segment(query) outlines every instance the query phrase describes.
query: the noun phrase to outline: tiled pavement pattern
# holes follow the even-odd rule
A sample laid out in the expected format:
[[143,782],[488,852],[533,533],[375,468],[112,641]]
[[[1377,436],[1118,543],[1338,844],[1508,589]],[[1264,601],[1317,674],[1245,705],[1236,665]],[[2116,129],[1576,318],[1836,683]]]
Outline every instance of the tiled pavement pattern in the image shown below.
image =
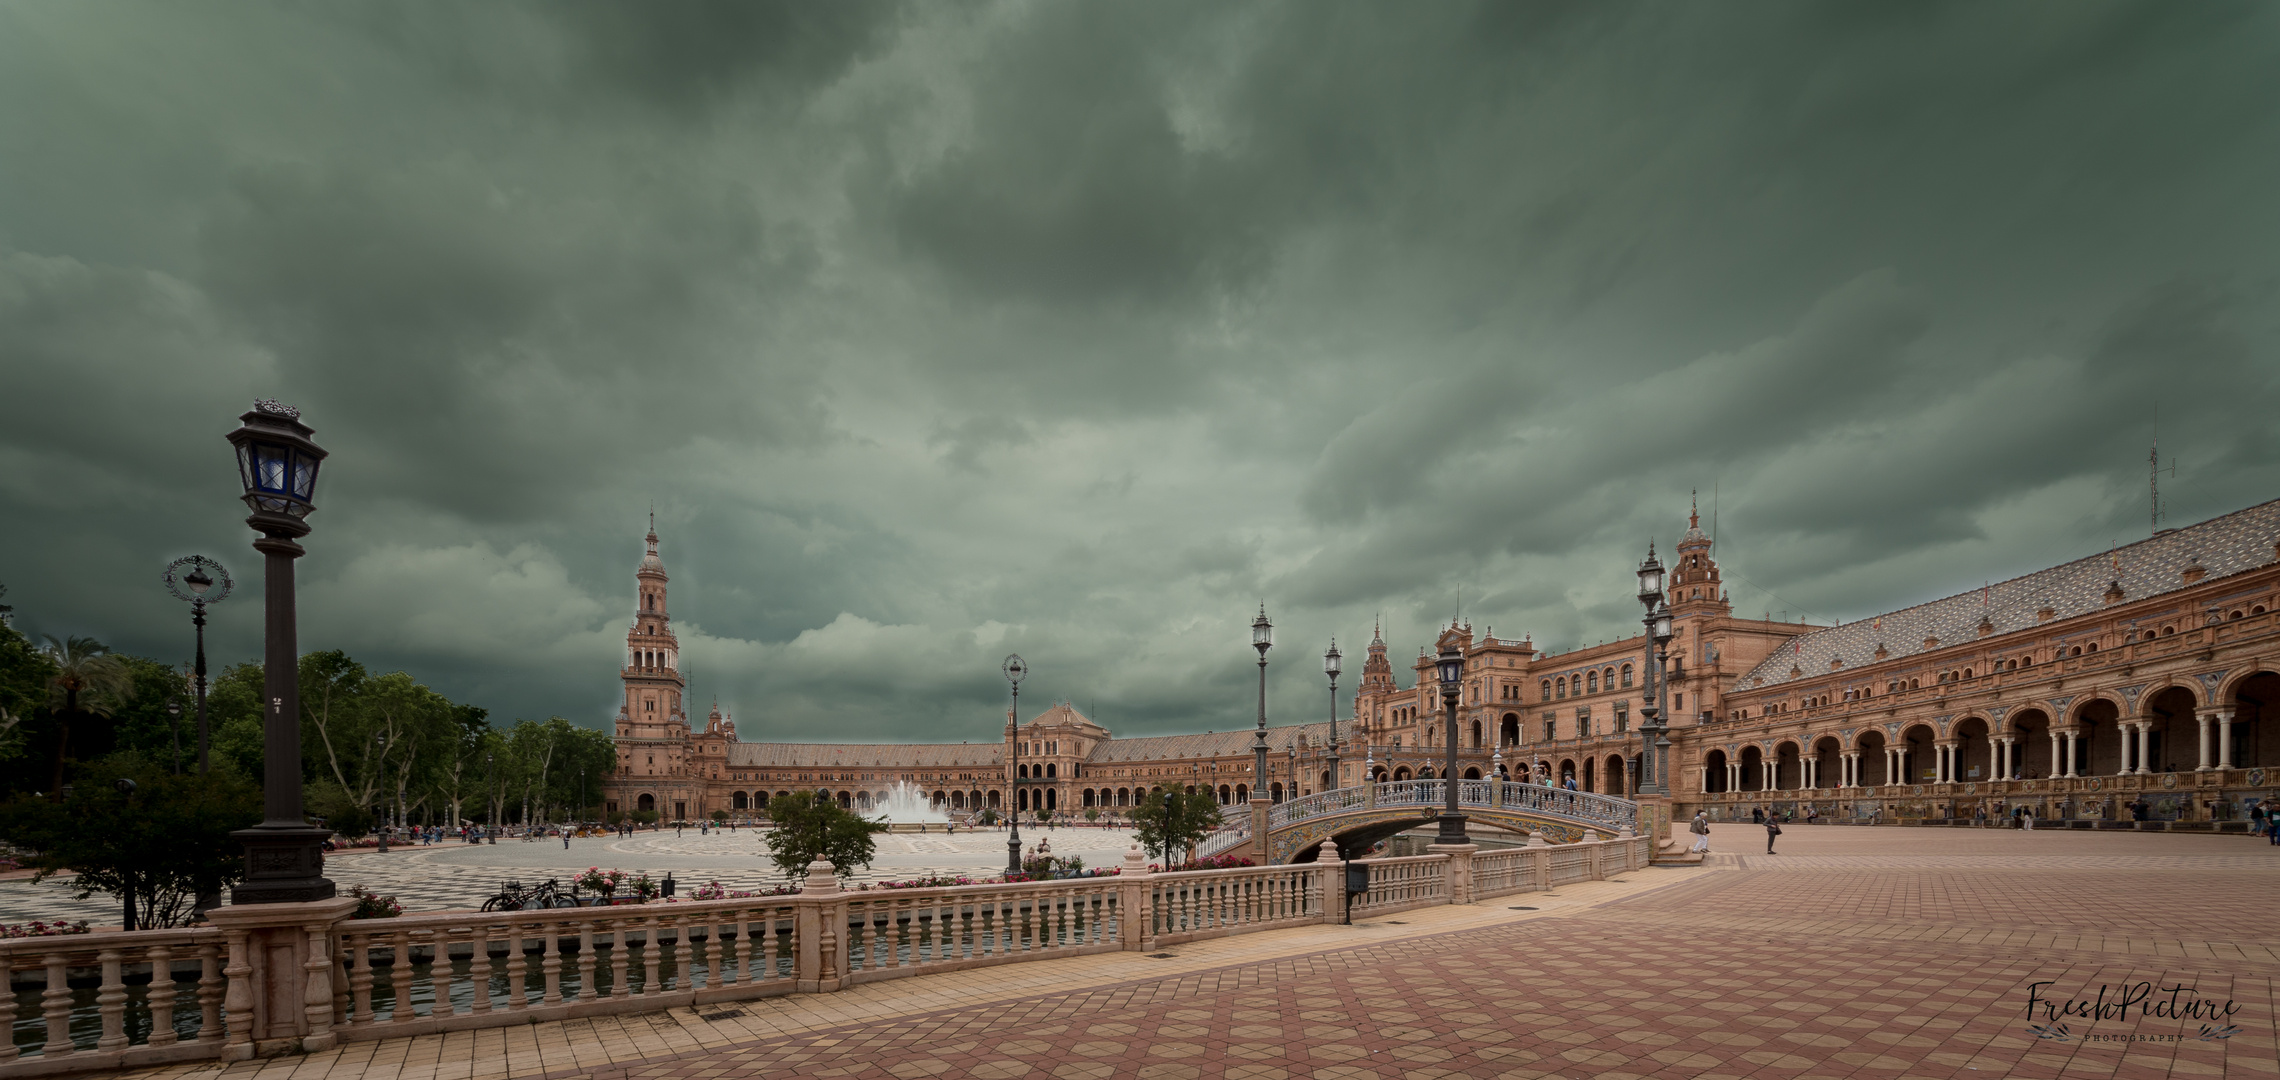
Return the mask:
[[[871,984],[846,992],[662,1014],[349,1046],[327,1054],[231,1067],[229,1080],[413,1080],[587,1076],[641,1080],[726,1076],[1226,1080],[1602,1077],[2272,1077],[2280,1074],[2273,987],[2280,974],[2280,925],[2268,917],[2280,887],[2280,850],[2232,838],[2058,834],[2035,839],[1949,830],[1792,828],[1779,855],[1719,859],[1727,869],[1657,870],[1464,908],[1425,909],[1351,928],[1311,928],[1179,946],[1168,961],[1115,954]],[[2066,1040],[2036,1038],[2025,1011],[2028,984],[2047,981],[2046,994],[2081,996],[2141,979],[2238,1005],[2229,1038],[2201,1040],[2198,1023],[2138,1017],[2069,1023]],[[2007,849],[2068,864],[1924,869],[1943,852],[1981,857]]]
[[[326,873],[342,887],[360,885],[397,898],[409,912],[475,909],[510,878],[531,886],[552,876],[564,880],[592,865],[647,872],[656,878],[671,870],[682,887],[693,888],[715,878],[738,889],[785,883],[768,862],[759,836],[750,830],[708,834],[665,831],[637,833],[633,838],[575,838],[567,851],[559,840],[472,845],[456,841],[430,846],[398,846],[385,856],[366,850],[328,855]],[[904,879],[936,874],[992,875],[1004,869],[1007,834],[1001,829],[953,834],[883,834],[877,838],[878,856],[871,867],[850,877],[855,882]],[[0,922],[85,919],[96,925],[118,925],[118,904],[100,894],[78,901],[66,875],[36,885],[23,878],[0,880]],[[1088,866],[1116,865],[1132,841],[1128,830],[1086,828],[1024,829],[1022,839],[1028,848],[1046,838],[1056,855],[1081,857]]]

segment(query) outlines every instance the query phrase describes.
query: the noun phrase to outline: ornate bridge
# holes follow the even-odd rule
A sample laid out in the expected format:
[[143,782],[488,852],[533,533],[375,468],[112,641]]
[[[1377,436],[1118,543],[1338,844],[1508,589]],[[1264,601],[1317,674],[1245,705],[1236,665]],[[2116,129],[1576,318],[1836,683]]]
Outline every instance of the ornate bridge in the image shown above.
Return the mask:
[[[1358,854],[1382,839],[1438,819],[1446,799],[1446,780],[1431,779],[1361,785],[1317,793],[1270,807],[1267,817],[1266,855],[1270,863],[1310,862],[1323,839],[1335,839],[1343,853]],[[1458,802],[1470,823],[1522,833],[1541,832],[1553,844],[1584,840],[1587,829],[1614,836],[1638,828],[1638,803],[1614,797],[1526,783],[1483,780],[1460,780]],[[1249,823],[1235,823],[1212,834],[1198,848],[1205,856],[1232,848],[1251,838]]]

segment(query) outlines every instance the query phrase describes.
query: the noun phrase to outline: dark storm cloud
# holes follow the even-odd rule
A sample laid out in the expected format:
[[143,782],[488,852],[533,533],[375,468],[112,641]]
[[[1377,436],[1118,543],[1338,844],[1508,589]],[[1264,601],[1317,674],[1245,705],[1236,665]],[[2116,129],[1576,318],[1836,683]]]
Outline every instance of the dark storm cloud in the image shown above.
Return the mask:
[[[1859,615],[2082,554],[2145,531],[2145,452],[2158,406],[2176,522],[2280,495],[2274,400],[2280,13],[2263,4],[1340,4],[560,4],[264,6],[0,4],[0,521],[0,560],[23,623],[172,656],[181,612],[155,595],[154,568],[186,550],[242,551],[219,434],[256,395],[297,402],[335,453],[304,572],[304,645],[345,648],[509,715],[606,716],[646,511],[655,506],[697,698],[721,697],[749,737],[994,738],[1007,651],[1036,665],[1035,696],[1098,704],[1118,731],[1226,729],[1247,718],[1254,671],[1243,628],[1264,598],[1283,630],[1270,700],[1321,703],[1311,652],[1362,642],[1375,615],[1402,656],[1452,612],[1563,649],[1630,629],[1629,570],[1650,537],[1667,544],[1700,487],[1741,609]],[[252,604],[217,615],[218,649],[251,652]]]

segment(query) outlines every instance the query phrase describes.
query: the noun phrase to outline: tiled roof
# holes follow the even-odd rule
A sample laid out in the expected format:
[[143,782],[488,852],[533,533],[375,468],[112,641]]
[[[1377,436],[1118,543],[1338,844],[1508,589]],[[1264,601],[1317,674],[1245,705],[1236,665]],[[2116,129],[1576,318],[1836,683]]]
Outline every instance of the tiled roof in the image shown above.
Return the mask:
[[959,767],[1000,768],[1004,746],[1001,742],[962,744],[835,744],[758,742],[729,744],[727,748],[730,768],[952,768]]
[[1783,645],[1737,683],[1732,692],[1740,695],[1766,688],[1801,679],[1828,674],[1834,658],[1850,669],[1876,663],[1875,650],[1882,644],[1890,659],[1923,653],[1925,638],[1936,638],[1942,648],[1977,642],[1983,617],[1993,626],[1991,636],[2037,626],[2041,608],[2051,608],[2053,622],[2103,609],[2109,587],[2118,582],[2126,602],[2186,589],[2183,571],[2196,559],[2211,580],[2275,563],[2275,544],[2280,541],[2280,499],[2051,568],[1877,617],[1809,632]]
[[[1090,765],[1132,762],[1250,755],[1255,728],[1224,732],[1116,739],[1099,744],[1087,761]],[[1272,753],[1282,754],[1286,745],[1303,735],[1309,744],[1319,744],[1328,738],[1329,723],[1267,727],[1267,740]]]

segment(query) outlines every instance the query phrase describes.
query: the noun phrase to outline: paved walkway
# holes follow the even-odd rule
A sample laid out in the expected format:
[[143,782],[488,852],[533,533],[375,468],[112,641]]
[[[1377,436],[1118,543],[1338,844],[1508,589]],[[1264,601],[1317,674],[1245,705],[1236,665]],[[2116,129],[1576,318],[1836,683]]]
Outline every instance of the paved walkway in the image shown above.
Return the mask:
[[[849,991],[656,1014],[348,1045],[328,1054],[230,1066],[226,1080],[486,1080],[527,1077],[698,1078],[739,1075],[1194,1080],[1440,1080],[1445,1077],[2038,1077],[2280,1077],[2274,983],[2280,976],[2280,850],[2240,838],[1791,827],[1777,856],[1762,855],[1762,830],[1721,825],[1713,841],[1756,844],[1697,869],[1635,871],[1620,880],[1413,912],[1352,927],[1314,927],[1179,946],[1168,960],[1118,953],[869,984]],[[2232,1010],[2227,1017],[2029,1015],[2030,999],[2112,1001],[2142,982],[2179,1009]]]

